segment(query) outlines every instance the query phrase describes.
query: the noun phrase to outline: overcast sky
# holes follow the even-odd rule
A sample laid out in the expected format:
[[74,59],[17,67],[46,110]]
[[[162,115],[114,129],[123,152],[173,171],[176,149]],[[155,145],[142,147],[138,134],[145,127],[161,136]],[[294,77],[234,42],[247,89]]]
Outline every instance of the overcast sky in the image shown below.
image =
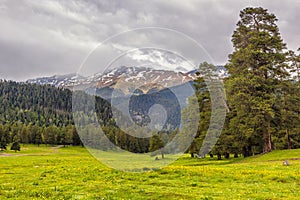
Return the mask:
[[[283,38],[289,48],[294,50],[300,47],[300,0],[273,0],[257,1],[235,0],[189,0],[185,1],[179,0],[154,0],[150,1],[132,0],[85,0],[80,1],[62,0],[49,0],[45,1],[31,0],[0,0],[0,78],[16,80],[26,80],[33,77],[72,73],[77,72],[82,62],[87,56],[99,43],[116,34],[133,29],[147,27],[159,27],[167,29],[150,30],[146,33],[137,31],[124,35],[108,44],[119,51],[130,51],[127,56],[140,62],[149,59],[147,47],[151,46],[160,49],[163,43],[164,52],[170,50],[170,55],[176,52],[180,52],[180,56],[187,57],[188,60],[170,58],[172,62],[177,61],[184,65],[189,62],[196,65],[204,59],[200,54],[198,60],[195,50],[189,46],[192,38],[203,47],[203,52],[207,53],[214,64],[226,64],[228,54],[232,52],[231,36],[238,20],[240,10],[248,6],[261,6],[266,8],[277,16],[279,20],[278,25]],[[117,56],[107,55],[104,47],[98,54],[89,60],[97,59],[98,68],[107,65],[107,60],[103,61],[102,57],[110,59]],[[161,59],[164,53],[157,51],[150,51],[151,54]],[[172,34],[169,29],[177,31]],[[160,62],[167,66],[167,62]],[[121,40],[127,40],[126,44]],[[116,63],[122,64],[122,60]],[[111,55],[115,53],[110,51]]]

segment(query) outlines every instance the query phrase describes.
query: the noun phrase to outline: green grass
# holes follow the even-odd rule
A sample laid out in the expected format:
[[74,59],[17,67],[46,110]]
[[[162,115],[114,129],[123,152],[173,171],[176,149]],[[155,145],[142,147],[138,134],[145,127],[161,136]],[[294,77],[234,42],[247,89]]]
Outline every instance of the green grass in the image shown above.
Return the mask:
[[[185,155],[171,165],[160,170],[141,173],[133,173],[120,171],[108,168],[95,159],[85,148],[79,147],[54,148],[44,146],[38,147],[30,145],[21,146],[21,152],[7,151],[0,153],[0,199],[126,199],[299,199],[300,193],[300,161],[294,158],[300,158],[300,150],[278,151],[245,159],[232,159],[218,161],[214,158],[192,159]],[[289,160],[290,166],[282,166],[282,160]],[[121,156],[112,151],[111,156]]]

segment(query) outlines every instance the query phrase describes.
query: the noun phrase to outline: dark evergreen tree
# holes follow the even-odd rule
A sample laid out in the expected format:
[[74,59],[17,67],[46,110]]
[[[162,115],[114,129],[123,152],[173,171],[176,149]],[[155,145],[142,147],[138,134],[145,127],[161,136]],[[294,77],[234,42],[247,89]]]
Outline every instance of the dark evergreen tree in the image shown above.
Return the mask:
[[19,151],[20,151],[21,148],[19,142],[13,142],[11,148],[9,149],[16,151],[14,152]]
[[164,158],[164,149],[163,151],[164,144],[163,140],[160,136],[159,134],[156,134],[152,136],[150,140],[150,145],[149,150],[150,152],[154,152],[158,150],[160,150],[160,152],[163,160]]
[[226,81],[226,85],[228,93],[227,95],[232,112],[235,112],[235,116],[230,120],[230,126],[236,129],[236,135],[235,140],[240,140],[242,149],[244,156],[249,156],[254,153],[269,152],[272,150],[272,135],[275,128],[271,126],[275,116],[276,93],[281,86],[280,80],[285,79],[287,75],[285,63],[286,59],[286,55],[284,51],[286,47],[280,36],[279,30],[276,24],[277,20],[274,14],[270,14],[266,9],[260,8],[253,8],[249,7],[241,11],[239,21],[232,37],[234,51],[229,57],[229,62],[226,66],[230,75]]

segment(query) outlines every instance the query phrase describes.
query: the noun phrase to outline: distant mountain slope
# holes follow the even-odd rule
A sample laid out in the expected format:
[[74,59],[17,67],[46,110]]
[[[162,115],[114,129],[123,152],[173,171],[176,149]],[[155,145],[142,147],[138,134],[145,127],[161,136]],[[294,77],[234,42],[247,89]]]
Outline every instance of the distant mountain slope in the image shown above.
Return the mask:
[[[145,93],[152,89],[159,90],[164,88],[171,87],[189,82],[195,80],[197,77],[196,73],[198,70],[194,70],[187,72],[183,72],[166,70],[162,70],[144,67],[131,67],[121,66],[121,67],[113,69],[106,71],[102,74],[96,74],[92,76],[86,78],[75,74],[61,75],[57,75],[49,77],[44,77],[35,79],[31,79],[26,82],[30,83],[45,84],[53,85],[57,87],[61,87],[72,88],[80,85],[88,87],[98,88],[99,89],[109,87],[109,88],[118,89],[124,93],[129,93],[128,88],[130,88],[130,85],[135,85],[138,83],[142,85],[139,89]],[[218,75],[222,78],[228,75],[225,68],[222,66],[216,66],[216,70]]]
[[[132,119],[137,123],[144,125],[149,123],[149,118],[148,114],[149,110],[153,105],[158,104],[162,105],[166,110],[167,116],[166,123],[163,128],[171,127],[172,130],[179,127],[181,118],[180,114],[182,109],[187,106],[187,99],[194,93],[193,86],[193,82],[198,76],[198,70],[194,70],[186,73],[167,70],[162,70],[144,67],[129,67],[121,66],[121,67],[109,70],[101,74],[96,74],[86,78],[81,77],[74,74],[63,76],[56,76],[41,78],[33,80],[29,80],[28,82],[41,84],[49,84],[58,87],[68,88],[79,87],[83,88],[88,94],[95,94],[111,103],[112,106],[125,113],[130,113]],[[222,77],[226,76],[226,69],[222,66],[216,66],[216,73]]]

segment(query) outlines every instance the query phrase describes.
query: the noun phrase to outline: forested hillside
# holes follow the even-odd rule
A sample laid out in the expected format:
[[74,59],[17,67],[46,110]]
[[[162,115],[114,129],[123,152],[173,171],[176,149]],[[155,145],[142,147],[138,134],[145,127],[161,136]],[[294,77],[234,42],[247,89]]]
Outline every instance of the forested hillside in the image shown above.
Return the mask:
[[27,125],[30,124],[40,126],[47,126],[54,125],[60,127],[72,124],[72,120],[71,109],[72,111],[71,91],[66,89],[51,87],[53,86],[19,83],[11,81],[0,81],[0,96],[1,100],[0,113],[0,119],[2,123],[20,122]]
[[[39,144],[59,144],[68,145],[66,144],[80,145],[81,141],[74,125],[72,110],[72,92],[67,89],[57,88],[53,86],[13,82],[0,80],[0,98],[1,104],[0,111],[0,148],[5,149],[8,144],[12,142]],[[134,152],[149,152],[150,139],[140,139],[126,134],[117,127],[112,117],[112,111],[109,103],[99,97],[95,97],[95,110],[97,114],[97,118],[91,117],[93,114],[89,116],[79,113],[80,116],[76,119],[89,120],[89,123],[100,123],[103,130],[113,144],[117,144],[122,148]],[[93,126],[82,127],[81,132],[86,132],[90,140],[95,132]],[[111,146],[106,146],[97,140],[91,140],[87,144],[92,147],[111,148]],[[81,93],[82,99],[91,97],[87,93]],[[84,139],[86,135],[81,138]]]
[[0,130],[1,148],[5,148],[8,143],[18,141],[16,142],[39,144],[43,143],[48,144],[80,144],[80,141],[75,128],[74,129],[71,111],[72,107],[71,102],[71,91],[64,89],[59,89],[51,86],[31,84],[19,83],[11,81],[5,81],[1,80],[0,83]]

